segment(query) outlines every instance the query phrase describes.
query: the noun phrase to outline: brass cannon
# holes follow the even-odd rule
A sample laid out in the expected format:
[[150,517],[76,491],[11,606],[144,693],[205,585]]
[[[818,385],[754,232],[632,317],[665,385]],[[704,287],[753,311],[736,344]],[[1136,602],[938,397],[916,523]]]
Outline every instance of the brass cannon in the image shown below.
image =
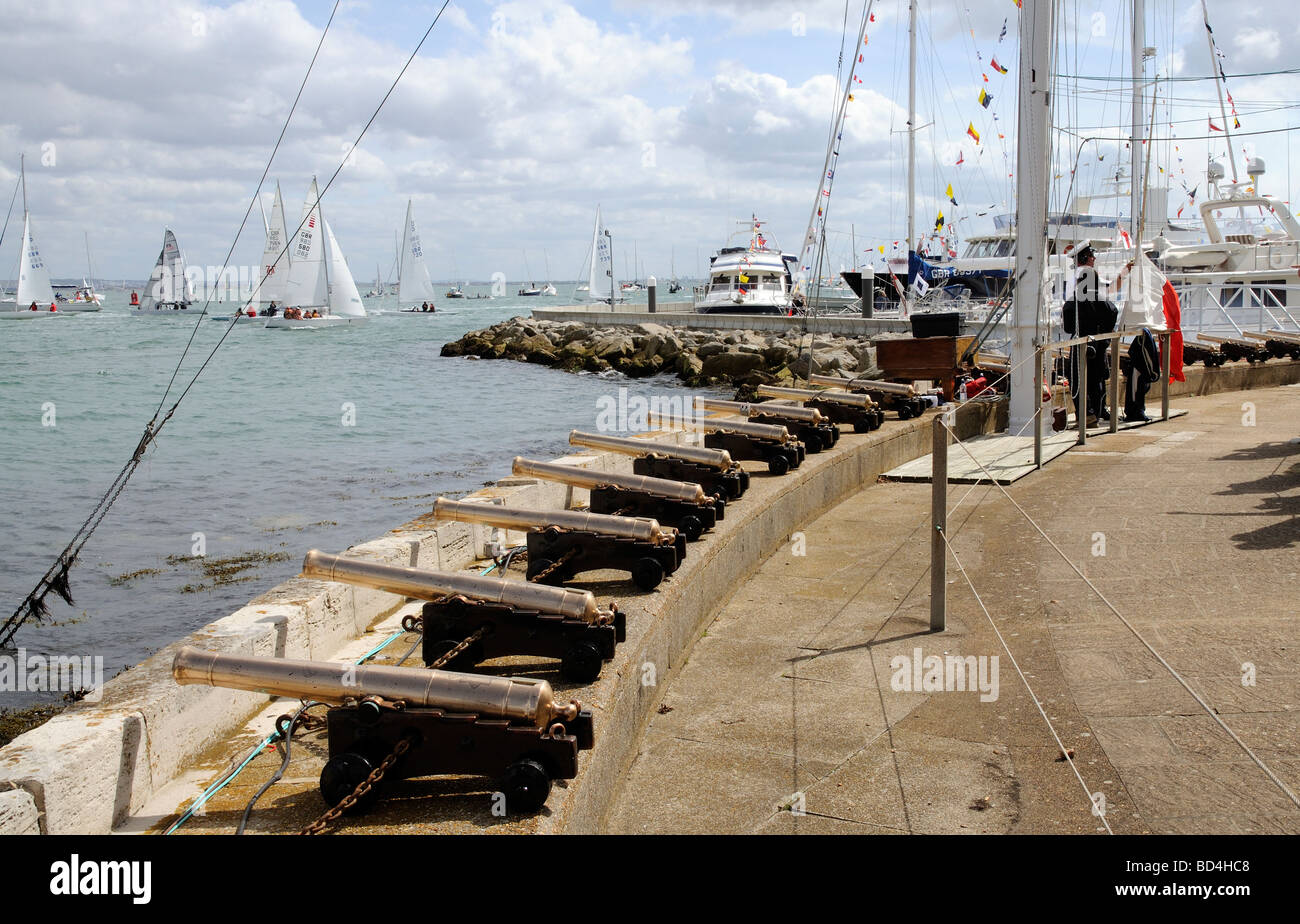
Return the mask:
[[642,475],[604,472],[551,462],[542,462],[516,457],[512,464],[512,472],[516,475],[536,477],[590,490],[590,510],[595,513],[649,517],[680,530],[690,542],[698,540],[704,531],[713,528],[724,513],[725,501],[709,496],[699,484],[665,479]]
[[[333,807],[353,792],[386,758],[397,755],[383,780],[450,774],[498,777],[508,812],[534,812],[548,799],[553,779],[571,779],[576,775],[578,750],[593,747],[592,715],[575,702],[559,703],[549,682],[528,678],[493,677],[444,671],[221,654],[186,646],[175,654],[171,673],[178,684],[200,684],[333,704],[327,715],[329,756],[319,780],[322,797]],[[361,810],[374,802],[380,790],[372,789],[356,803]]]
[[921,416],[930,404],[913,386],[901,383],[859,378],[850,380],[818,374],[813,374],[808,377],[810,384],[845,389],[851,393],[869,395],[872,400],[886,409],[896,411],[900,420],[905,420]]
[[742,421],[706,418],[692,424],[704,432],[705,447],[727,452],[733,459],[764,461],[772,474],[783,475],[800,465],[805,457],[805,446],[783,426]]
[[570,445],[618,452],[634,456],[633,471],[637,474],[698,483],[709,493],[718,498],[734,500],[743,495],[749,484],[749,474],[735,462],[727,452],[713,449],[590,433],[574,430],[569,435]]
[[850,424],[856,433],[865,433],[877,429],[883,421],[883,411],[869,395],[861,394],[838,393],[819,389],[804,389],[765,385],[759,385],[756,392],[763,397],[801,401],[804,407],[815,409],[828,419],[836,423]]
[[423,632],[422,651],[424,664],[433,664],[476,634],[480,636],[443,665],[449,669],[468,669],[487,659],[516,655],[531,655],[559,659],[561,675],[574,682],[590,682],[598,677],[604,661],[614,658],[616,644],[626,636],[626,618],[614,605],[602,610],[590,592],[521,581],[403,567],[363,559],[338,556],[312,550],[305,556],[302,572],[305,576],[363,586],[427,601],[419,618],[403,624],[406,628]]
[[809,453],[817,453],[836,444],[840,434],[836,426],[828,421],[818,410],[774,402],[749,403],[707,398],[696,398],[697,406],[706,410],[731,412],[747,416],[750,421],[756,423],[766,423],[784,426],[802,442]]
[[495,504],[459,502],[439,497],[434,503],[434,517],[526,531],[528,554],[528,579],[550,584],[560,584],[579,573],[605,569],[628,571],[639,589],[652,590],[668,575],[676,571],[685,557],[685,536],[670,527],[664,527],[653,519],[615,516],[563,510],[523,510]]

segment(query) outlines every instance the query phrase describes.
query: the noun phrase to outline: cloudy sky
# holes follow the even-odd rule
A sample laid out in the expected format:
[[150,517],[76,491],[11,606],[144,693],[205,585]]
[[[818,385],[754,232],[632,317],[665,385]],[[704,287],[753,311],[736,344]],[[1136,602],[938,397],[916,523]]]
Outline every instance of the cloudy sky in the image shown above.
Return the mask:
[[[866,45],[855,46],[862,0],[850,0],[846,40],[844,0],[656,0],[472,2],[452,3],[324,200],[325,212],[361,285],[393,266],[394,234],[412,197],[435,279],[544,276],[573,279],[583,263],[598,202],[613,232],[620,272],[634,245],[646,273],[692,275],[751,211],[766,219],[778,244],[796,249],[818,193],[842,40],[846,65],[861,54],[830,203],[831,260],[849,262],[851,228],[861,253],[903,237],[905,219],[906,5],[898,0],[875,2]],[[6,206],[25,152],[29,206],[43,252],[56,279],[84,273],[87,231],[99,277],[145,278],[170,225],[193,264],[221,264],[334,4],[323,0],[0,2],[6,40],[0,66],[0,186]],[[982,229],[1012,202],[1018,11],[1011,0],[919,0],[918,228],[932,227],[939,208],[963,236]],[[332,174],[437,11],[437,3],[343,0],[272,168],[266,199],[279,179],[293,221],[311,176]],[[1059,133],[1054,196],[1064,198],[1076,149],[1081,151],[1075,186],[1095,193],[1126,155],[1129,4],[1069,0],[1060,39],[1058,124],[1098,142]],[[1210,68],[1199,2],[1148,0],[1148,43],[1158,49],[1148,72],[1167,78],[1156,117],[1158,161],[1173,180],[1172,211],[1184,198],[1179,184],[1203,185],[1208,117],[1217,110]],[[1210,13],[1229,76],[1296,68],[1296,19],[1280,0],[1237,5],[1211,0]],[[1268,160],[1267,190],[1289,198],[1289,128],[1296,119],[1297,76],[1285,73],[1228,79],[1244,131],[1274,131],[1235,139],[1235,150]],[[257,210],[235,249],[235,263],[259,263],[262,221]],[[15,273],[18,234],[11,225],[0,251],[0,279]],[[982,88],[994,96],[987,110],[976,101]],[[978,146],[964,133],[972,122],[982,138]],[[943,196],[949,182],[959,207]]]

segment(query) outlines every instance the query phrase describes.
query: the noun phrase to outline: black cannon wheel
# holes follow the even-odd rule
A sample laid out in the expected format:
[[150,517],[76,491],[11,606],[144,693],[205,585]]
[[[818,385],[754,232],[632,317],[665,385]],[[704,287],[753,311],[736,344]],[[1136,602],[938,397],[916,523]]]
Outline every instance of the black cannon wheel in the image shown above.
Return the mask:
[[[368,759],[360,754],[352,752],[345,752],[331,757],[324,766],[321,773],[319,785],[321,794],[325,802],[331,807],[338,805],[341,801],[354,792],[358,785],[370,775],[374,768]],[[366,811],[378,798],[376,790],[372,787],[347,813],[358,813]]]
[[905,402],[900,404],[897,411],[899,420],[906,420],[910,419],[914,416],[912,408],[910,404]]
[[601,652],[595,644],[589,641],[576,641],[564,653],[561,660],[561,674],[568,680],[581,683],[590,683],[599,676],[603,663]]
[[824,448],[821,434],[814,431],[809,431],[806,435],[803,440],[808,453],[819,453]]
[[778,476],[787,474],[790,469],[790,464],[788,459],[782,454],[774,454],[768,461],[768,467],[770,473]]
[[506,799],[506,811],[510,814],[526,814],[538,811],[545,803],[551,791],[551,779],[545,767],[538,760],[526,758],[516,761],[508,766],[501,780],[501,789]]
[[689,541],[695,541],[699,539],[704,530],[704,525],[700,518],[692,514],[684,515],[680,520],[678,527]]
[[653,590],[661,583],[665,575],[663,566],[654,558],[642,557],[634,562],[631,569],[632,578],[637,587],[645,591]]
[[859,418],[854,420],[853,427],[854,432],[858,434],[863,434],[869,432],[872,428],[870,419],[864,418]]

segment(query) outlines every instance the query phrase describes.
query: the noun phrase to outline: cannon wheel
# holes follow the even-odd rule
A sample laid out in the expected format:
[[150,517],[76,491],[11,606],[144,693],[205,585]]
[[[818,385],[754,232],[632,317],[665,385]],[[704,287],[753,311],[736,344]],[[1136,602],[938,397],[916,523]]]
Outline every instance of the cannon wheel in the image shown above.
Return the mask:
[[810,430],[803,439],[808,453],[820,453],[824,447],[821,434]]
[[908,403],[905,402],[900,404],[897,411],[899,420],[906,420],[910,419],[914,416],[912,406]]
[[700,518],[692,514],[689,514],[682,517],[679,522],[679,528],[689,541],[695,541],[699,539],[704,530],[704,525]]
[[541,762],[533,758],[523,758],[514,762],[507,767],[501,781],[501,790],[506,798],[506,812],[513,814],[528,814],[538,811],[545,803],[550,794],[552,784],[550,776]]
[[853,429],[856,434],[863,434],[869,432],[872,428],[870,420],[865,418],[857,418],[853,424]]
[[637,587],[645,591],[653,590],[661,583],[665,575],[663,566],[654,558],[642,557],[634,562],[631,569],[632,578]]
[[562,656],[560,670],[565,679],[581,683],[590,683],[599,677],[603,662],[600,650],[595,644],[589,641],[578,641],[569,646]]
[[788,459],[782,454],[774,454],[768,461],[769,473],[776,475],[786,475],[790,469],[790,464]]
[[[353,792],[360,783],[368,777],[374,768],[368,759],[356,752],[346,752],[332,756],[322,768],[319,785],[321,794],[324,800],[330,807],[334,807]],[[349,813],[358,813],[366,811],[378,798],[377,791],[373,788],[358,800],[357,804],[347,811]]]

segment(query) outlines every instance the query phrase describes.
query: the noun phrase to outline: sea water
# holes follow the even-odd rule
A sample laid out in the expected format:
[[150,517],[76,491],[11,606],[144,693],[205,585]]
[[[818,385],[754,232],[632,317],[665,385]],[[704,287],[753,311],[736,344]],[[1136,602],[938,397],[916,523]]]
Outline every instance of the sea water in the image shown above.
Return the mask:
[[[468,332],[566,298],[439,299],[436,314],[399,314],[394,298],[365,300],[373,316],[365,325],[323,330],[266,330],[259,321],[238,322],[160,435],[72,569],[73,607],[52,594],[47,597],[56,625],[26,625],[14,640],[29,653],[102,658],[109,677],[298,573],[303,554],[312,547],[338,553],[429,511],[438,494],[461,495],[507,475],[515,454],[544,459],[565,453],[570,428],[594,428],[598,408],[622,387],[642,396],[686,396],[686,389],[671,375],[632,381],[618,374],[578,375],[524,363],[440,357],[441,345]],[[188,356],[165,406],[170,406],[229,326],[189,311],[158,318],[132,316],[125,291],[108,293],[103,311],[38,322],[0,322],[0,616],[12,613],[70,539],[131,455],[191,336]],[[4,693],[0,708],[42,698]],[[229,314],[234,305],[213,304],[210,314]]]

